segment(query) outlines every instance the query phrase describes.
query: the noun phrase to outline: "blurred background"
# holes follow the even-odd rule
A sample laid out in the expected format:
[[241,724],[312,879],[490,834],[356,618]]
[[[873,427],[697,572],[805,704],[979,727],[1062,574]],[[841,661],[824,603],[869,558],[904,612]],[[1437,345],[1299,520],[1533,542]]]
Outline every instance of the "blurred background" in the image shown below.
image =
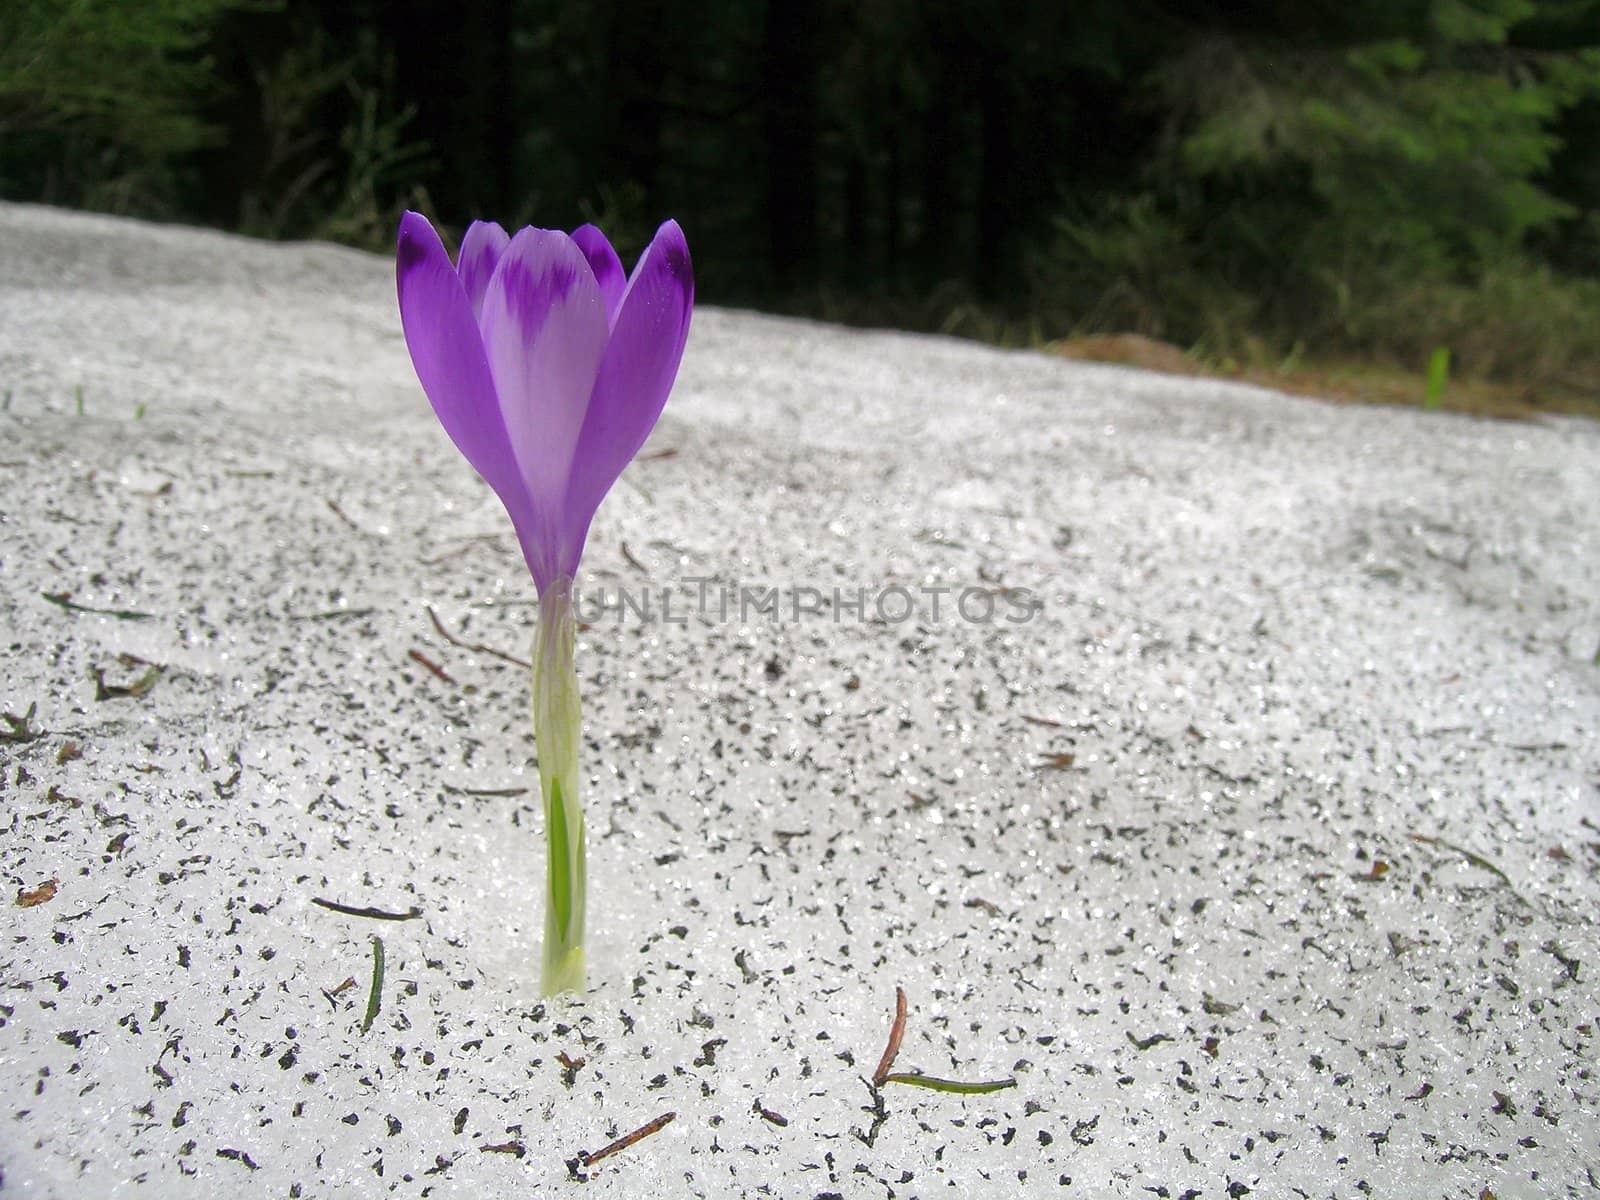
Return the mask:
[[322,238],[385,251],[403,207],[420,208],[453,233],[476,217],[568,228],[591,219],[610,232],[628,263],[662,217],[677,216],[690,236],[703,301],[945,333],[1177,369],[1229,373],[1336,395],[1472,407],[1600,407],[1600,0],[1127,0],[593,0],[347,0],[5,0],[0,6],[0,196],[217,227],[269,238]]

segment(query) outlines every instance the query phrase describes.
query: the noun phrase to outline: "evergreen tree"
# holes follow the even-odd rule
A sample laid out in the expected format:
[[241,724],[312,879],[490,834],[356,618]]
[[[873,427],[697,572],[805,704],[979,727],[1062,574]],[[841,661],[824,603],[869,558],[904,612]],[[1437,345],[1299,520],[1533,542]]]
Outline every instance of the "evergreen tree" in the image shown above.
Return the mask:
[[0,194],[131,211],[177,208],[181,202],[172,168],[177,157],[206,143],[216,133],[199,113],[210,79],[204,51],[208,30],[219,15],[246,0],[9,0],[0,7]]

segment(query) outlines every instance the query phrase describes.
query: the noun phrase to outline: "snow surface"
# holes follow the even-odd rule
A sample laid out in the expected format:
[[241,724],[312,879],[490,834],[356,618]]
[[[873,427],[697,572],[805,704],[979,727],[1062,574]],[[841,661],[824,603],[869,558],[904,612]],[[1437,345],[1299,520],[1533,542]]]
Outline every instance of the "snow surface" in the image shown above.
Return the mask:
[[[591,989],[581,1001],[536,998],[542,855],[525,672],[467,642],[525,655],[533,595],[502,512],[439,429],[410,372],[384,258],[17,206],[0,206],[0,560],[4,570],[0,863],[7,891],[0,971],[0,1161],[4,1194],[33,1197],[696,1196],[1591,1196],[1599,1175],[1600,867],[1600,428],[1569,419],[1505,424],[1416,411],[1352,408],[973,345],[702,309],[666,418],[599,516],[581,581],[653,608],[598,611],[581,639],[590,829]],[[899,1069],[1017,1086],[968,1097],[868,1081],[884,1048],[897,985],[910,1000]],[[576,1175],[568,1162],[670,1111],[671,1125]],[[777,588],[778,614],[752,609],[718,612],[719,587]],[[375,936],[387,952],[379,1015],[364,1033]],[[421,915],[399,922],[341,915],[316,899]]]

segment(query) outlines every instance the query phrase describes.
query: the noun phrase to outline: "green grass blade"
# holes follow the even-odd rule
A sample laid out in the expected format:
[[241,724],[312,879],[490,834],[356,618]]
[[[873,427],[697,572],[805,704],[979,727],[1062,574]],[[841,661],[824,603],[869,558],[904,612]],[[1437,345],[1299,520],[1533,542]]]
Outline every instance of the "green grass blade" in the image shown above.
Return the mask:
[[385,950],[381,938],[374,936],[372,940],[373,956],[373,965],[372,978],[368,1001],[361,1028],[363,1033],[367,1033],[380,1012],[381,996],[385,970]]
[[1429,409],[1438,409],[1442,404],[1443,396],[1448,382],[1451,355],[1448,347],[1440,346],[1434,350],[1428,364],[1424,406]]
[[969,1082],[949,1080],[917,1073],[894,1073],[885,1078],[884,1083],[897,1083],[955,1094],[986,1094],[1017,1086],[1015,1078],[990,1081]]

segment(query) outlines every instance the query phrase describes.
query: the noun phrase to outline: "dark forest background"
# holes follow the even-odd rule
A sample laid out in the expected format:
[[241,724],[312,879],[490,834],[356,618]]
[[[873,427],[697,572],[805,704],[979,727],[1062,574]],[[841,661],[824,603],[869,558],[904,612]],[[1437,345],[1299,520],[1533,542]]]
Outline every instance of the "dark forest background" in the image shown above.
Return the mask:
[[1593,387],[1600,361],[1600,0],[1285,0],[1028,3],[1023,0],[348,0],[6,0],[0,7],[0,196],[207,224],[272,238],[327,238],[382,250],[403,207],[419,207],[452,231],[478,216],[567,228],[594,219],[630,258],[663,216],[678,216],[689,235],[704,300],[1029,343],[1094,331],[1142,332],[1214,362],[1344,354],[1415,365],[1448,350],[1456,371],[1552,386]]

